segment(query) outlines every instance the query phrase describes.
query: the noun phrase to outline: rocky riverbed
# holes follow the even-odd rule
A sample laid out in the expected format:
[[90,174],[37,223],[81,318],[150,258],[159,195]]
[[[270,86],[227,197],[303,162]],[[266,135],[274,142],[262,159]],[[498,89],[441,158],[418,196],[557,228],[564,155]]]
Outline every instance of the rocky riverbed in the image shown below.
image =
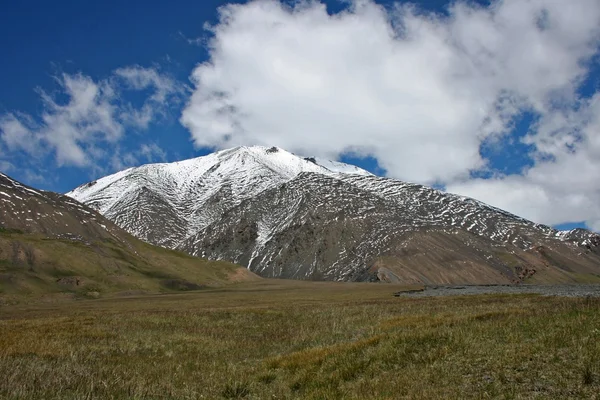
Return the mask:
[[484,285],[436,286],[427,286],[422,290],[418,291],[402,292],[394,293],[398,297],[418,297],[441,296],[470,295],[485,294],[538,294],[547,296],[585,297],[589,296],[596,297],[600,297],[600,284],[591,284],[587,285],[580,284],[576,285]]

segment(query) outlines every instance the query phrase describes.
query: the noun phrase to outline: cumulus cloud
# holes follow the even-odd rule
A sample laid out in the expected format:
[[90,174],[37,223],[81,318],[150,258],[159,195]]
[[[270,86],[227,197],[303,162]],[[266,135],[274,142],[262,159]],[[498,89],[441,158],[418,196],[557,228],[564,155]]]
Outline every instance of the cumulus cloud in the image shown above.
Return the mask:
[[534,166],[528,169],[521,175],[504,176],[491,179],[477,179],[454,183],[448,187],[449,191],[465,194],[531,219],[549,224],[585,221],[589,228],[600,232],[600,173],[600,94],[596,94],[591,99],[581,102],[579,109],[545,117],[534,135],[530,135],[526,140],[537,148],[538,159]]
[[[600,217],[600,210],[588,207],[597,195],[600,184],[590,184],[597,189],[581,191],[584,181],[578,184],[568,177],[588,161],[600,167],[600,160],[584,147],[594,129],[587,111],[593,102],[583,104],[576,91],[589,72],[589,60],[597,54],[600,35],[600,4],[595,0],[580,0],[567,3],[557,0],[507,0],[493,2],[486,7],[463,2],[452,3],[444,15],[424,12],[415,7],[399,4],[386,8],[368,0],[352,1],[344,11],[331,15],[319,1],[302,1],[289,5],[273,0],[262,0],[220,7],[218,24],[210,27],[209,60],[194,69],[191,78],[196,87],[181,117],[197,146],[219,148],[252,143],[281,146],[300,153],[337,158],[348,151],[376,158],[392,177],[429,184],[442,182],[451,190],[491,201],[540,222],[555,223],[571,220],[578,215],[554,213],[564,200],[574,209],[585,208],[585,221]],[[481,143],[503,139],[513,130],[514,120],[525,111],[536,115],[538,121],[527,137],[536,165],[522,175],[497,178],[491,181],[469,179],[473,171],[487,168],[489,161],[481,156]],[[556,173],[562,168],[570,168],[570,172]],[[592,175],[582,175],[581,180],[590,180]],[[565,194],[559,198],[557,188]]]
[[42,91],[41,94],[45,104],[45,110],[42,116],[43,124],[38,131],[33,130],[31,134],[36,136],[39,140],[48,143],[56,152],[56,158],[59,165],[70,164],[81,166],[87,165],[90,161],[87,154],[93,151],[98,142],[117,142],[121,137],[124,131],[121,125],[114,117],[116,107],[113,103],[114,93],[113,89],[104,82],[96,83],[90,78],[80,74],[74,75],[63,74],[59,82],[70,100],[65,104],[59,104],[49,95]]
[[141,90],[151,87],[155,88],[155,91],[149,99],[159,104],[164,104],[168,96],[172,94],[181,91],[174,80],[167,76],[162,75],[156,70],[152,68],[146,68],[135,65],[115,70],[115,76],[122,78],[132,89]]
[[[22,151],[35,157],[52,153],[58,165],[71,165],[81,167],[97,167],[96,163],[110,154],[113,147],[122,140],[126,128],[130,126],[145,129],[156,116],[164,113],[168,101],[182,93],[175,81],[153,69],[134,66],[116,70],[111,78],[98,81],[82,74],[63,74],[55,78],[60,87],[60,99],[68,99],[64,102],[42,90],[38,89],[43,105],[43,111],[39,119],[23,113],[8,113],[0,117],[0,139],[10,151]],[[125,101],[121,93],[128,90],[147,90],[151,92],[139,107]]]
[[144,129],[146,129],[156,116],[164,115],[169,106],[179,103],[180,97],[185,91],[185,87],[170,77],[160,73],[155,68],[146,68],[136,65],[117,69],[114,73],[116,78],[124,84],[126,88],[138,91],[149,90],[153,90],[140,108],[136,108],[130,104],[124,107],[120,116],[128,124]]

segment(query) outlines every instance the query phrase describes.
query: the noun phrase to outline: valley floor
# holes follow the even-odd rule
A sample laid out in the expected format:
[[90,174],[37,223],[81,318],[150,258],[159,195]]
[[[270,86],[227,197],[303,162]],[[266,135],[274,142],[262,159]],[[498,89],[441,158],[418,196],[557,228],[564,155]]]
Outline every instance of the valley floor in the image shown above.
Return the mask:
[[379,284],[319,283],[266,280],[189,293],[0,306],[0,398],[42,398],[237,399],[262,399],[537,398],[600,398],[600,298],[547,297],[533,294],[497,294],[439,297],[393,297],[403,287]]

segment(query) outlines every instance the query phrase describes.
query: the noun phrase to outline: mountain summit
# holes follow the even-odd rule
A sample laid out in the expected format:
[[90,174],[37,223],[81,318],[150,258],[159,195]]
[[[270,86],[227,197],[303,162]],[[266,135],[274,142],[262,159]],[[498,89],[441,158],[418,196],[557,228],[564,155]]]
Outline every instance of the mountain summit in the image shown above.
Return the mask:
[[95,209],[141,239],[168,247],[177,247],[182,240],[211,224],[220,220],[223,211],[268,189],[289,181],[306,172],[335,177],[344,174],[353,174],[361,176],[372,176],[369,172],[352,165],[309,157],[303,158],[276,147],[253,146],[249,147],[239,147],[180,162],[151,164],[129,169],[80,186],[67,195]]
[[600,237],[592,232],[581,230],[562,232],[527,220],[472,199],[442,192],[428,187],[375,176],[355,166],[321,159],[300,157],[276,147],[256,147],[235,148],[180,162],[147,165],[129,169],[83,185],[66,194],[95,209],[132,234],[151,243],[182,250],[194,255],[236,262],[265,277],[325,280],[375,280],[410,283],[504,283],[525,281],[543,283],[600,280]]

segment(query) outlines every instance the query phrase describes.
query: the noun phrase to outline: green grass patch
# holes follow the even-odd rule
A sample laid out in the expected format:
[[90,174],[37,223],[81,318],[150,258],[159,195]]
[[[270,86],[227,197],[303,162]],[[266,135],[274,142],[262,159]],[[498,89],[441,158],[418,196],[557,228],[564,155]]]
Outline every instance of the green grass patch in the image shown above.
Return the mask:
[[24,232],[22,230],[14,228],[8,228],[0,226],[0,234],[23,234]]
[[439,298],[395,298],[392,294],[402,288],[389,285],[273,281],[242,284],[190,293],[128,298],[108,298],[6,307],[0,309],[0,398],[96,398],[325,399],[470,398],[594,398],[600,391],[600,300],[533,296],[487,296]]
[[[87,292],[114,293],[128,291],[161,292],[186,291],[202,289],[208,286],[220,286],[229,283],[231,277],[241,271],[241,267],[225,262],[213,262],[185,255],[181,253],[152,246],[130,237],[124,243],[110,239],[88,242],[49,238],[42,235],[27,234],[14,237],[10,235],[0,236],[0,272],[11,273],[13,277],[0,282],[4,292],[25,296],[38,296],[50,293],[72,293],[85,297]],[[75,284],[71,283],[68,278],[75,278]]]

